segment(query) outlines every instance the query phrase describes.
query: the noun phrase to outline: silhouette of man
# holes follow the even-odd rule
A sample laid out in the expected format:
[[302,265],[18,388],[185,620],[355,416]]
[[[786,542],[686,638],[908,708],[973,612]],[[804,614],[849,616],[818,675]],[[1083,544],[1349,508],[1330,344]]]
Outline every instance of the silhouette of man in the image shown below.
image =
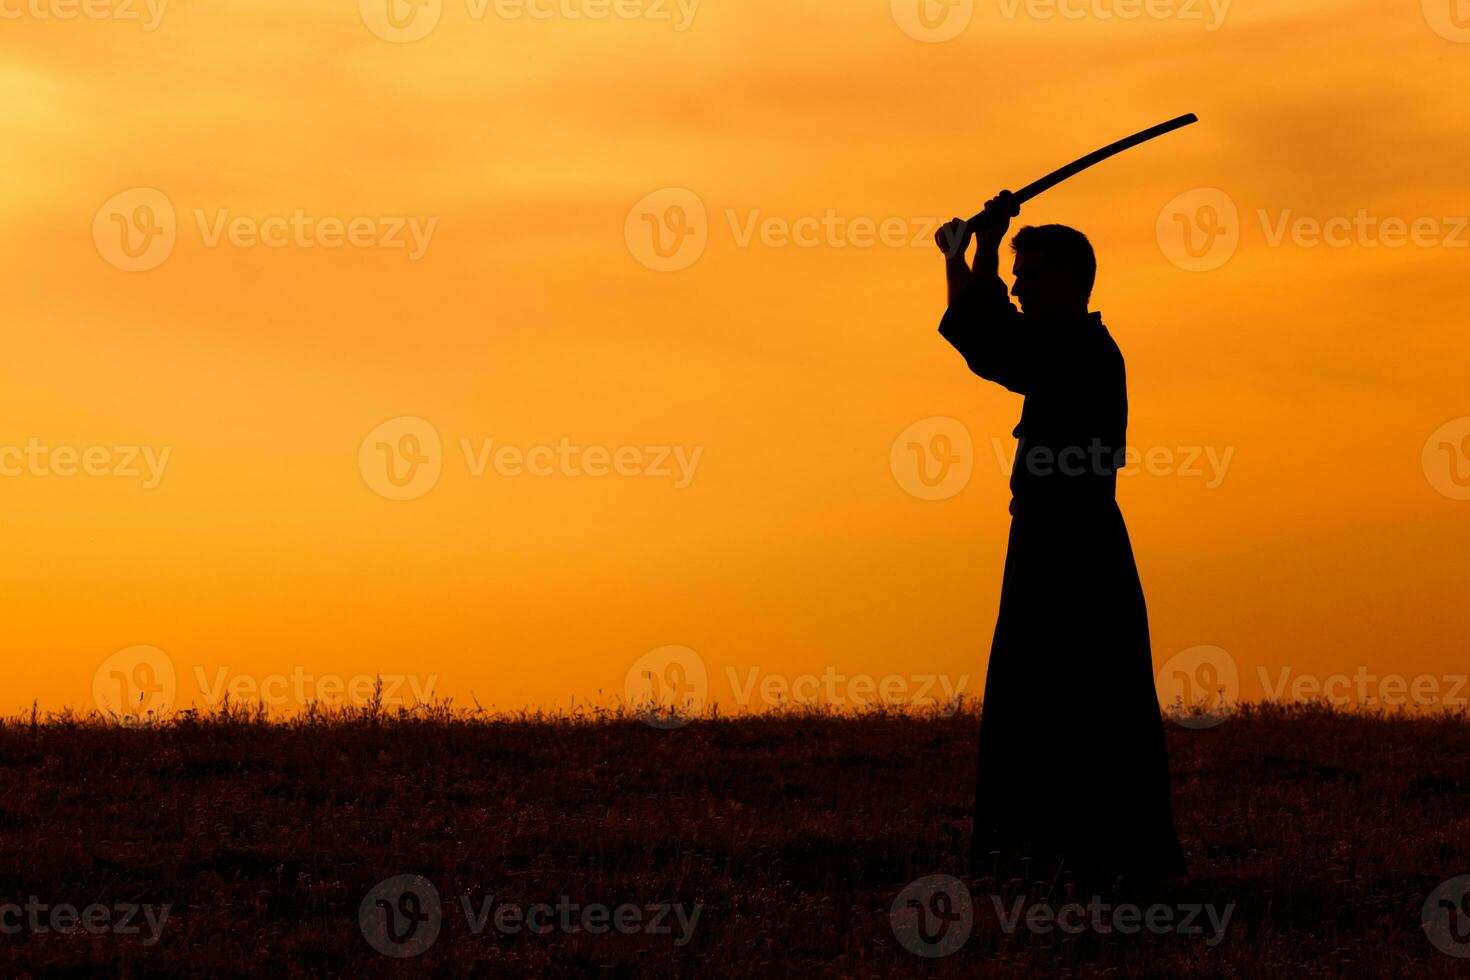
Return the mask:
[[[1024,396],[1011,481],[1011,529],[983,702],[971,876],[1030,874],[1032,880],[1070,872],[1077,882],[1109,888],[1119,879],[1141,886],[1186,872],[1173,822],[1163,726],[1155,692],[1145,602],[1127,531],[1115,498],[1117,472],[1124,460],[1127,411],[1124,359],[1098,314],[1087,312],[1097,267],[1092,247],[1083,233],[1061,225],[1021,228],[1012,241],[1015,308],[999,275],[999,247],[1019,209],[1010,192],[1001,192],[972,223],[957,218],[939,230],[935,241],[946,254],[949,305],[938,330],[976,374]],[[977,245],[972,266],[964,257],[972,234]]]

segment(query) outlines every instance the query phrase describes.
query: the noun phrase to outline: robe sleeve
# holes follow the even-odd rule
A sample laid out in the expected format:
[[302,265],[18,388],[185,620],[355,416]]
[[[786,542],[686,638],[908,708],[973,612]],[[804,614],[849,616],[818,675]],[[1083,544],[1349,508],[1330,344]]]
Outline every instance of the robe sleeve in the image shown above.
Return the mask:
[[1035,338],[1022,322],[1020,313],[1010,302],[1004,281],[997,277],[978,279],[958,294],[941,320],[939,332],[965,359],[970,369],[979,376],[1002,385],[1013,392],[1027,394],[1033,385],[1036,366]]

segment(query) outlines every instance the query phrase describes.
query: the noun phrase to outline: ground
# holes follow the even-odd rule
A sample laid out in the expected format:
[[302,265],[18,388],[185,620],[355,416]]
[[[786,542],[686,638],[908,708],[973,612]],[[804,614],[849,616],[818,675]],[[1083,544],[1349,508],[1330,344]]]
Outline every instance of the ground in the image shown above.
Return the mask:
[[[1177,819],[1193,875],[1157,898],[1171,907],[1232,907],[1223,935],[1004,930],[988,892],[1039,897],[1046,885],[985,881],[974,891],[972,934],[953,955],[928,959],[903,947],[889,912],[910,882],[965,869],[978,723],[975,712],[838,716],[817,712],[695,722],[665,730],[625,716],[485,718],[440,711],[405,719],[382,712],[272,724],[246,716],[184,717],[133,730],[77,717],[10,719],[0,729],[6,790],[0,801],[0,904],[0,971],[7,975],[401,975],[974,976],[1378,976],[1451,977],[1470,968],[1427,939],[1422,910],[1436,886],[1470,869],[1470,718],[1369,715],[1314,708],[1245,707],[1207,730],[1168,725]],[[420,875],[437,889],[442,930],[418,957],[388,958],[367,941],[358,915],[387,893],[401,936],[423,908],[375,886],[399,875]],[[565,921],[604,927],[599,934],[557,926],[540,935],[515,918],[539,903],[575,907]],[[49,917],[58,906],[97,907],[93,932]],[[140,904],[125,936],[106,927]],[[592,905],[623,921],[580,917]]]

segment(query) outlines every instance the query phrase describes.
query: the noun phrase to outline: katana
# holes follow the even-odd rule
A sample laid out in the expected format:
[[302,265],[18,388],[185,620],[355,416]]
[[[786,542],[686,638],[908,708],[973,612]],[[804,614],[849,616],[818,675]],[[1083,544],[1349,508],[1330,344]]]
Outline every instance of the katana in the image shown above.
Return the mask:
[[[1018,206],[1063,181],[1115,155],[1163,135],[1199,121],[1198,116],[1190,113],[1149,128],[1097,150],[1031,183],[1014,193],[1014,201]],[[971,229],[976,226],[982,215],[977,213],[969,222]]]

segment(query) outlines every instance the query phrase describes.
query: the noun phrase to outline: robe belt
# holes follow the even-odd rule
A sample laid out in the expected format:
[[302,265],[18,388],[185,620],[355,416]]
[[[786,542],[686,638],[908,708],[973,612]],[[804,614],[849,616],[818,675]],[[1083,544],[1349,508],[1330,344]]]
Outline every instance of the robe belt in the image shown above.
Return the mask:
[[1116,506],[1116,498],[1110,495],[1086,496],[1080,496],[1010,498],[1009,512],[1013,517],[1020,514],[1033,515],[1080,513],[1106,510]]

